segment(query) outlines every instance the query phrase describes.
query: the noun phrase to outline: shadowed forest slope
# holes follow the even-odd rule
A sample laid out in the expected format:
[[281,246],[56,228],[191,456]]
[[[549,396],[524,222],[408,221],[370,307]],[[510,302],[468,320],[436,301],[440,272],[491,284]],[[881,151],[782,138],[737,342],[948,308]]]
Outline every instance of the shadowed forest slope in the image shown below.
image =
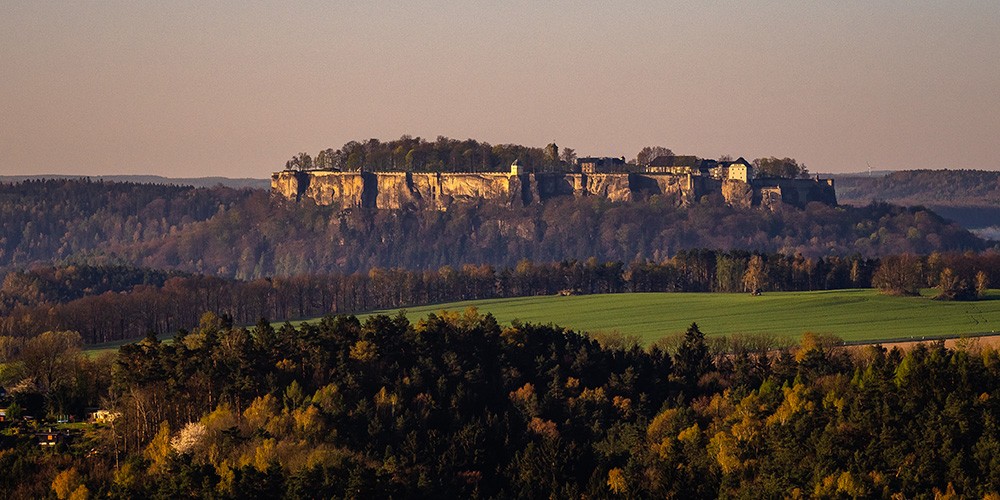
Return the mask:
[[708,198],[684,208],[656,198],[643,202],[613,202],[596,198],[553,200],[541,206],[514,208],[483,203],[458,206],[447,211],[395,211],[341,210],[276,199],[263,191],[63,180],[0,185],[0,270],[51,262],[125,265],[203,273],[243,279],[315,273],[364,271],[376,267],[426,269],[469,263],[512,266],[524,258],[539,262],[595,258],[601,261],[661,260],[689,248],[717,248],[818,256],[860,254],[864,256],[983,249],[986,243],[927,209],[875,204],[862,207],[831,207],[814,203],[801,210],[785,205],[772,210],[726,206],[721,200]]
[[893,172],[885,176],[873,177],[858,175],[837,177],[838,198],[840,202],[855,205],[865,205],[874,200],[909,206],[926,206],[943,216],[957,222],[970,229],[988,228],[993,227],[997,230],[980,233],[995,239],[1000,232],[1000,182],[1000,172],[973,170],[914,170]]

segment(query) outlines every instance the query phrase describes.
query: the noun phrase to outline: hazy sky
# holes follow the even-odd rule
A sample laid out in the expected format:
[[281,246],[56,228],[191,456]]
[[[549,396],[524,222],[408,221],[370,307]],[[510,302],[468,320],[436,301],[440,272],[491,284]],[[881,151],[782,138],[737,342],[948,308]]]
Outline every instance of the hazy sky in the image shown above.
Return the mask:
[[1000,168],[1000,1],[710,1],[462,1],[425,2],[92,1],[0,0],[0,174],[157,174],[175,176],[265,177],[298,151],[310,152],[372,137],[388,140],[406,134],[542,146],[553,141],[582,155],[633,156],[644,145],[664,145],[679,153],[703,156],[792,156],[819,172],[907,168]]

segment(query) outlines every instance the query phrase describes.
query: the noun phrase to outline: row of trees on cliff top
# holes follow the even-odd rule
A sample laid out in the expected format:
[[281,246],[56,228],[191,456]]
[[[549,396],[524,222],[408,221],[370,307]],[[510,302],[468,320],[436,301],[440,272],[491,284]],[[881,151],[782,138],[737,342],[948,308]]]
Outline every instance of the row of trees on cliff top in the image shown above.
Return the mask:
[[[878,287],[889,293],[908,293],[924,287],[938,287],[941,299],[974,300],[992,283],[1000,283],[1000,254],[933,254],[927,257],[892,256],[879,260],[858,257],[809,259],[799,255],[768,255],[700,250],[681,253],[664,262],[599,262],[595,259],[544,264],[522,261],[512,268],[497,268],[487,265],[446,266],[437,270],[415,271],[376,268],[361,274],[308,275],[240,281],[208,276],[174,276],[160,282],[160,275],[112,268],[94,269],[78,266],[9,273],[0,290],[0,335],[31,336],[49,330],[73,330],[81,333],[87,344],[141,337],[147,332],[167,333],[198,324],[198,311],[213,310],[240,324],[251,324],[261,317],[290,319],[466,300],[554,294],[566,290],[576,293],[794,291]],[[63,283],[72,282],[87,286],[78,276],[83,274],[101,282],[122,284],[120,288],[110,289],[96,285],[79,294],[65,295]],[[126,281],[122,276],[151,277],[149,281]]]
[[492,145],[469,139],[463,141],[439,136],[434,142],[405,135],[398,140],[385,142],[373,138],[363,142],[351,141],[336,150],[331,148],[323,150],[313,157],[307,153],[299,153],[286,162],[286,169],[298,170],[333,169],[348,171],[385,171],[404,170],[422,172],[473,172],[508,171],[515,160],[524,166],[541,170],[559,170],[567,168],[575,163],[576,155],[572,148],[559,148],[554,142],[543,148],[532,147],[510,144]]
[[[398,140],[383,142],[373,138],[363,142],[350,141],[338,149],[329,148],[321,151],[314,157],[307,153],[299,153],[286,162],[285,168],[289,170],[393,171],[436,172],[481,172],[508,171],[515,159],[523,166],[540,170],[566,171],[575,165],[577,154],[573,148],[560,148],[553,142],[542,148],[509,144],[493,145],[471,139],[458,140],[440,136],[434,141],[404,135]],[[785,177],[792,178],[808,176],[808,168],[791,158],[766,157],[755,159],[753,163],[759,175],[766,177]],[[638,152],[630,164],[645,168],[655,157],[674,154],[668,147],[648,146]],[[732,160],[732,156],[724,156],[722,160]]]
[[[93,386],[65,384],[67,400],[102,406],[118,415],[112,425],[90,426],[79,436],[50,450],[39,450],[31,433],[3,434],[0,487],[11,498],[73,497],[150,498],[514,498],[647,498],[778,497],[913,497],[933,493],[955,497],[995,498],[1000,489],[1000,352],[970,342],[952,350],[937,342],[903,351],[879,347],[835,348],[824,338],[807,334],[798,348],[782,348],[766,337],[734,337],[712,344],[694,323],[669,352],[656,345],[643,349],[619,337],[591,338],[550,325],[515,324],[503,328],[491,317],[471,312],[428,316],[413,325],[404,317],[328,317],[318,323],[274,330],[264,321],[253,329],[233,328],[214,315],[205,315],[198,328],[163,344],[154,337],[123,347],[117,356],[89,359],[70,346],[56,351],[66,380],[93,380]],[[58,400],[26,385],[15,396],[24,412],[42,416]],[[3,357],[3,363],[20,363],[30,350]]]

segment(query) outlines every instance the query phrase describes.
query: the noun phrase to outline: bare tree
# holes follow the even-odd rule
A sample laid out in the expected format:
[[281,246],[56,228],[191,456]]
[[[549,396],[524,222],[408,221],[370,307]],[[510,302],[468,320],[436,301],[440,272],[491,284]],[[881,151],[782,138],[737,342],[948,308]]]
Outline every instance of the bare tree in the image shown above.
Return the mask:
[[50,413],[63,412],[63,398],[65,390],[69,390],[75,378],[82,341],[79,333],[68,331],[49,331],[28,340],[25,344],[22,358],[39,391],[44,397]]
[[648,146],[643,148],[638,152],[635,160],[635,164],[641,167],[647,166],[654,159],[660,156],[669,156],[675,154],[669,148],[658,146]]

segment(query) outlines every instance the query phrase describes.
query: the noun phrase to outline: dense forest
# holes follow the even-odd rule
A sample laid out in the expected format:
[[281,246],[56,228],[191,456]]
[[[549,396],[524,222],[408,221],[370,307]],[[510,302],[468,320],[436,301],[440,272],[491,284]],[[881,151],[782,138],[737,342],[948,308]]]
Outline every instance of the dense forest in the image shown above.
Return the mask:
[[722,200],[708,197],[688,207],[677,207],[663,200],[618,203],[596,198],[553,200],[543,205],[517,208],[483,204],[462,205],[444,212],[341,210],[278,199],[263,191],[60,180],[0,184],[0,272],[51,263],[127,266],[198,273],[249,280],[263,277],[362,272],[375,268],[433,269],[469,264],[511,267],[524,258],[539,262],[596,259],[603,261],[664,260],[685,249],[710,248],[804,255],[811,258],[859,254],[867,258],[889,254],[984,249],[987,243],[926,209],[877,204],[860,207],[832,207],[812,203],[803,210],[784,205],[773,210],[727,206]]
[[539,262],[595,258],[601,261],[663,260],[684,249],[709,248],[804,254],[811,257],[859,253],[866,257],[905,252],[925,254],[935,251],[984,249],[984,242],[927,210],[910,210],[885,204],[843,209],[814,203],[802,210],[785,206],[773,211],[728,206],[716,199],[681,208],[660,201],[616,203],[594,198],[551,200],[545,205],[515,208],[484,204],[459,206],[447,211],[344,211],[253,196],[238,210],[230,210],[164,241],[131,246],[118,255],[142,267],[171,268],[248,279],[263,276],[362,271],[376,267],[386,268],[429,269],[469,263],[511,267],[524,258]]
[[508,269],[484,265],[468,265],[421,271],[373,268],[368,273],[305,275],[247,280],[124,268],[80,266],[44,267],[9,273],[0,288],[0,335],[31,336],[47,331],[68,330],[78,332],[86,344],[137,338],[149,332],[162,334],[197,325],[201,311],[215,311],[237,324],[252,324],[261,317],[296,319],[463,300],[571,293],[801,291],[875,287],[894,294],[915,294],[920,288],[938,287],[942,297],[952,300],[973,300],[990,284],[1000,283],[1000,253],[935,253],[925,257],[906,255],[869,259],[856,256],[811,259],[798,255],[762,254],[699,250],[683,251],[665,261],[600,262],[595,259],[540,263],[523,260]]
[[85,179],[33,180],[8,184],[0,183],[0,270],[29,266],[35,263],[83,259],[93,256],[107,257],[115,248],[154,240],[159,241],[197,222],[206,220],[245,201],[254,191],[223,188],[199,189],[182,186],[110,182],[96,182]]
[[[1000,252],[929,210],[874,203],[858,207],[739,208],[710,197],[681,208],[657,199],[622,204],[594,198],[564,199],[526,208],[467,203],[442,212],[339,210],[279,199],[262,190],[60,180],[0,185],[0,488],[9,498],[190,498],[549,497],[912,496],[935,491],[981,497],[1000,492],[999,353],[970,341],[952,351],[937,343],[908,351],[836,347],[838,340],[807,334],[797,348],[764,336],[707,339],[694,324],[683,337],[644,347],[614,333],[591,337],[550,325],[499,325],[490,315],[442,313],[411,324],[405,317],[374,316],[362,323],[346,313],[455,300],[544,294],[667,291],[746,292],[874,287],[900,295],[935,286],[943,300],[976,300],[991,283],[1000,283]],[[145,340],[96,357],[81,352],[82,345],[144,336]],[[316,323],[273,329],[264,318],[297,318],[326,316]],[[159,342],[157,334],[174,334],[172,342]]]
[[[38,390],[15,391],[8,415],[53,412],[80,416],[84,407],[98,402],[112,418],[77,430],[0,434],[0,488],[11,498],[59,497],[164,498],[582,497],[757,498],[818,496],[899,498],[941,494],[994,498],[1000,489],[1000,353],[972,342],[951,350],[936,342],[902,351],[879,347],[835,348],[828,339],[806,335],[800,347],[776,349],[772,338],[736,337],[710,344],[694,323],[671,353],[654,346],[644,349],[609,337],[602,342],[557,327],[522,324],[500,327],[492,317],[470,312],[428,317],[413,325],[404,317],[375,316],[362,324],[352,317],[329,317],[315,324],[274,330],[265,322],[250,330],[235,328],[213,314],[204,315],[198,328],[166,344],[153,337],[124,347],[116,357],[82,357],[74,334],[51,332],[27,341],[0,337],[4,382],[50,373]],[[57,444],[43,450],[36,442],[51,437]],[[50,364],[36,362],[43,351]]]

